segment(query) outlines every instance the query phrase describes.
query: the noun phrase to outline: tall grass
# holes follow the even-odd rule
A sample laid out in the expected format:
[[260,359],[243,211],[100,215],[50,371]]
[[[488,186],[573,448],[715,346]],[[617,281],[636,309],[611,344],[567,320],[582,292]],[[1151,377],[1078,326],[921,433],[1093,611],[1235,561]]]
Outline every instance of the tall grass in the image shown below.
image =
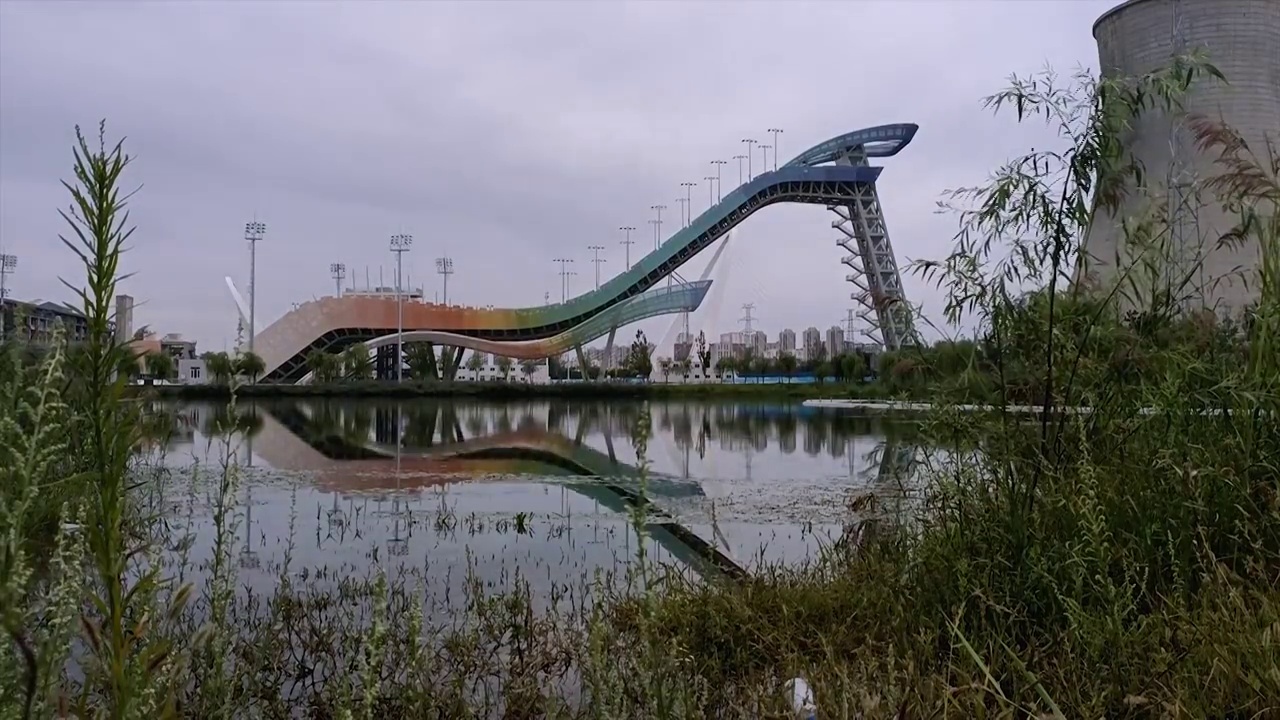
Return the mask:
[[[1218,73],[1193,56],[1146,76],[1115,82],[1080,76],[1066,83],[1051,73],[1019,80],[987,102],[1058,129],[1066,150],[1033,152],[1004,166],[989,185],[958,191],[962,228],[950,257],[918,267],[946,288],[951,321],[977,320],[983,331],[974,356],[996,380],[998,410],[984,417],[941,410],[926,425],[937,454],[927,463],[928,503],[919,532],[882,533],[855,557],[833,556],[819,569],[769,578],[740,593],[693,588],[669,598],[668,624],[701,658],[699,670],[721,688],[777,664],[776,657],[814,664],[813,677],[844,713],[860,705],[873,715],[956,713],[966,716],[1083,716],[1261,717],[1280,712],[1280,671],[1273,633],[1280,616],[1280,401],[1280,352],[1271,323],[1280,300],[1275,284],[1277,169],[1272,148],[1251,152],[1230,129],[1202,119],[1192,124],[1201,148],[1222,154],[1215,177],[1201,179],[1242,221],[1226,240],[1254,245],[1263,257],[1258,302],[1243,325],[1222,325],[1209,313],[1186,314],[1185,299],[1199,294],[1190,271],[1164,293],[1138,292],[1161,283],[1157,267],[1139,258],[1121,267],[1113,287],[1068,286],[1082,252],[1082,236],[1097,212],[1115,206],[1143,174],[1119,140],[1143,112],[1177,113],[1188,86]],[[1126,219],[1148,247],[1170,241],[1167,219],[1151,216]],[[1045,408],[1033,426],[1006,410],[1008,404],[1031,401]],[[1091,405],[1088,417],[1053,413],[1060,404]]]
[[[112,338],[110,311],[129,225],[120,186],[130,160],[120,146],[77,138],[68,243],[82,261],[90,341],[74,362],[59,344],[33,367],[7,355],[0,385],[0,616],[9,640],[0,653],[0,717],[156,717],[769,717],[790,712],[784,680],[802,675],[814,686],[822,717],[1263,717],[1280,712],[1280,670],[1274,636],[1280,621],[1280,232],[1275,213],[1280,196],[1274,148],[1248,148],[1230,129],[1201,118],[1191,124],[1202,149],[1219,154],[1218,174],[1202,183],[1241,219],[1224,242],[1256,244],[1262,258],[1256,307],[1237,325],[1185,310],[1194,272],[1160,293],[1153,264],[1134,259],[1110,288],[1073,283],[1083,230],[1143,175],[1119,140],[1141,112],[1175,113],[1191,82],[1213,80],[1217,71],[1194,56],[1164,70],[1121,82],[1047,76],[1016,80],[988,104],[1058,128],[1065,151],[1033,153],[1002,167],[990,184],[957,192],[961,226],[952,255],[920,269],[947,289],[950,320],[979,323],[981,336],[947,361],[983,377],[999,401],[996,411],[976,416],[944,407],[924,424],[935,453],[924,458],[925,504],[897,523],[878,519],[803,568],[766,567],[741,582],[692,577],[656,566],[641,540],[625,577],[584,576],[546,609],[537,609],[528,581],[496,593],[482,580],[474,560],[456,613],[441,621],[420,571],[396,570],[377,552],[362,567],[296,568],[287,547],[268,592],[238,587],[232,547],[241,529],[233,508],[244,488],[230,437],[215,469],[199,467],[192,481],[207,489],[214,537],[197,539],[172,513],[162,518],[145,494],[155,477],[142,467],[144,417],[115,370],[130,359]],[[642,404],[633,421],[643,489],[630,521],[642,540],[650,510],[643,490],[652,420]],[[1132,237],[1157,246],[1171,235],[1164,219],[1128,218]],[[1046,407],[1031,425],[1003,409],[1029,398]],[[207,564],[192,570],[189,552],[197,541],[211,547]],[[458,519],[441,510],[433,531],[458,532]],[[1052,413],[1060,404],[1088,404],[1088,417]],[[878,503],[859,497],[850,511],[864,516]],[[233,387],[228,418],[241,418]],[[527,516],[510,525],[528,533]]]

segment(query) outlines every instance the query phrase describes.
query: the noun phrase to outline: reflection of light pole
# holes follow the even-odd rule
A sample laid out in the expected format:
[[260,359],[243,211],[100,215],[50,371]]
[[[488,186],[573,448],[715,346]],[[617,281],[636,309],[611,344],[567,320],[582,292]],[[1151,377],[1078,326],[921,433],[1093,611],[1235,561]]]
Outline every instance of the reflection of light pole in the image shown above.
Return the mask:
[[753,146],[759,142],[756,139],[746,138],[740,141],[748,146],[747,152],[745,153],[748,165],[747,181],[753,180],[752,161]]
[[403,421],[402,406],[397,402],[395,435],[396,447],[396,460],[395,471],[396,485],[393,497],[393,537],[388,540],[388,554],[392,556],[404,556],[408,552],[407,539],[401,538],[400,532],[399,502],[401,494],[401,477],[403,434]]
[[738,161],[739,181],[739,186],[743,185],[743,170],[742,161],[748,158],[746,155],[739,154],[732,157]]
[[776,128],[769,128],[766,132],[773,133],[774,166],[774,170],[777,170],[778,164],[779,139],[779,135],[785,131],[783,129],[775,127]]
[[401,283],[402,273],[402,259],[403,253],[409,251],[413,240],[412,236],[408,234],[397,234],[390,237],[390,249],[396,256],[396,283],[397,317],[396,372],[397,383],[403,380],[403,299]]
[[691,195],[692,187],[696,186],[698,183],[691,181],[681,183],[681,186],[686,189],[685,208],[687,215],[685,226],[691,225],[692,215]]
[[342,293],[342,282],[346,275],[346,267],[344,263],[331,263],[330,268],[331,276],[335,281],[336,288],[335,297],[341,298]]
[[660,244],[660,240],[662,220],[662,211],[668,207],[659,203],[658,205],[651,206],[651,209],[656,211],[656,219],[649,222],[655,226],[655,251],[657,250]]
[[256,304],[256,242],[263,239],[266,227],[264,223],[254,221],[246,224],[245,229],[245,238],[250,246],[250,293],[249,352],[254,353],[254,339],[256,332],[255,312]]
[[604,246],[594,245],[586,247],[593,252],[593,256],[592,261],[595,267],[595,289],[598,290],[600,286],[600,264],[607,261],[604,259],[599,257],[599,252],[606,249]]
[[453,260],[446,256],[435,259],[437,271],[442,277],[443,284],[442,295],[443,304],[448,306],[448,279],[454,272]]
[[728,162],[723,160],[714,160],[709,163],[715,167],[716,191],[716,203],[720,202],[722,198],[721,169]]
[[769,167],[768,160],[768,151],[772,146],[768,144],[760,144],[758,147],[762,150],[762,173],[767,172]]
[[629,255],[631,245],[635,243],[630,238],[630,232],[636,229],[636,228],[629,226],[623,226],[618,229],[625,233],[625,238],[619,243],[624,245],[626,254],[625,259],[626,269],[629,270],[631,266]]

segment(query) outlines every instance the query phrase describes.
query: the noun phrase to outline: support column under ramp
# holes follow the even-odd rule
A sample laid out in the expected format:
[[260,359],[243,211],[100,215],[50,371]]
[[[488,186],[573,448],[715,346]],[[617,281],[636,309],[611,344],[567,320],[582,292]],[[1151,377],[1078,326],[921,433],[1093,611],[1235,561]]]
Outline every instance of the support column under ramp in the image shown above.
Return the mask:
[[[907,300],[876,187],[871,184],[862,186],[850,203],[827,207],[839,218],[831,223],[840,234],[835,243],[849,252],[841,261],[853,271],[845,279],[857,288],[850,296],[860,307],[858,314],[872,329],[866,333],[890,351],[919,344],[911,308]],[[844,165],[867,165],[865,154],[858,148],[836,161]]]

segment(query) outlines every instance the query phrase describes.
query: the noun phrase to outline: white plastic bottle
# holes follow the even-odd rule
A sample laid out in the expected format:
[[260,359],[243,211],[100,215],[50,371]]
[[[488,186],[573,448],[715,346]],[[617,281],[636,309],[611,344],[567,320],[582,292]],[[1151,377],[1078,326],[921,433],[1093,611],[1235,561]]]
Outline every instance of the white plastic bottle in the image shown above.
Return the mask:
[[797,720],[817,720],[817,708],[813,693],[807,681],[799,676],[790,680],[786,684],[792,699],[792,706]]

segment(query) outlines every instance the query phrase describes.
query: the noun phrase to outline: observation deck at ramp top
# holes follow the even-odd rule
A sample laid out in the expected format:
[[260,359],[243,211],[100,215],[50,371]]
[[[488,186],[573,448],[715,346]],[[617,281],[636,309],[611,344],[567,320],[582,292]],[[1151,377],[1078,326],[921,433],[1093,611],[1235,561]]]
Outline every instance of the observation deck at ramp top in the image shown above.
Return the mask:
[[[732,190],[632,266],[595,289],[561,303],[527,308],[485,309],[404,303],[404,330],[409,331],[434,331],[456,336],[459,346],[469,347],[478,340],[507,344],[525,343],[564,335],[606,311],[645,293],[758,210],[776,203],[835,205],[849,202],[877,180],[883,168],[866,165],[833,164],[858,148],[867,159],[894,156],[910,143],[919,126],[903,123],[867,128],[843,134],[815,145],[775,171],[764,172]],[[305,357],[315,350],[330,352],[396,332],[396,299],[354,298],[329,298],[300,305],[255,335],[255,348],[265,363],[264,382],[294,382],[305,373]]]

